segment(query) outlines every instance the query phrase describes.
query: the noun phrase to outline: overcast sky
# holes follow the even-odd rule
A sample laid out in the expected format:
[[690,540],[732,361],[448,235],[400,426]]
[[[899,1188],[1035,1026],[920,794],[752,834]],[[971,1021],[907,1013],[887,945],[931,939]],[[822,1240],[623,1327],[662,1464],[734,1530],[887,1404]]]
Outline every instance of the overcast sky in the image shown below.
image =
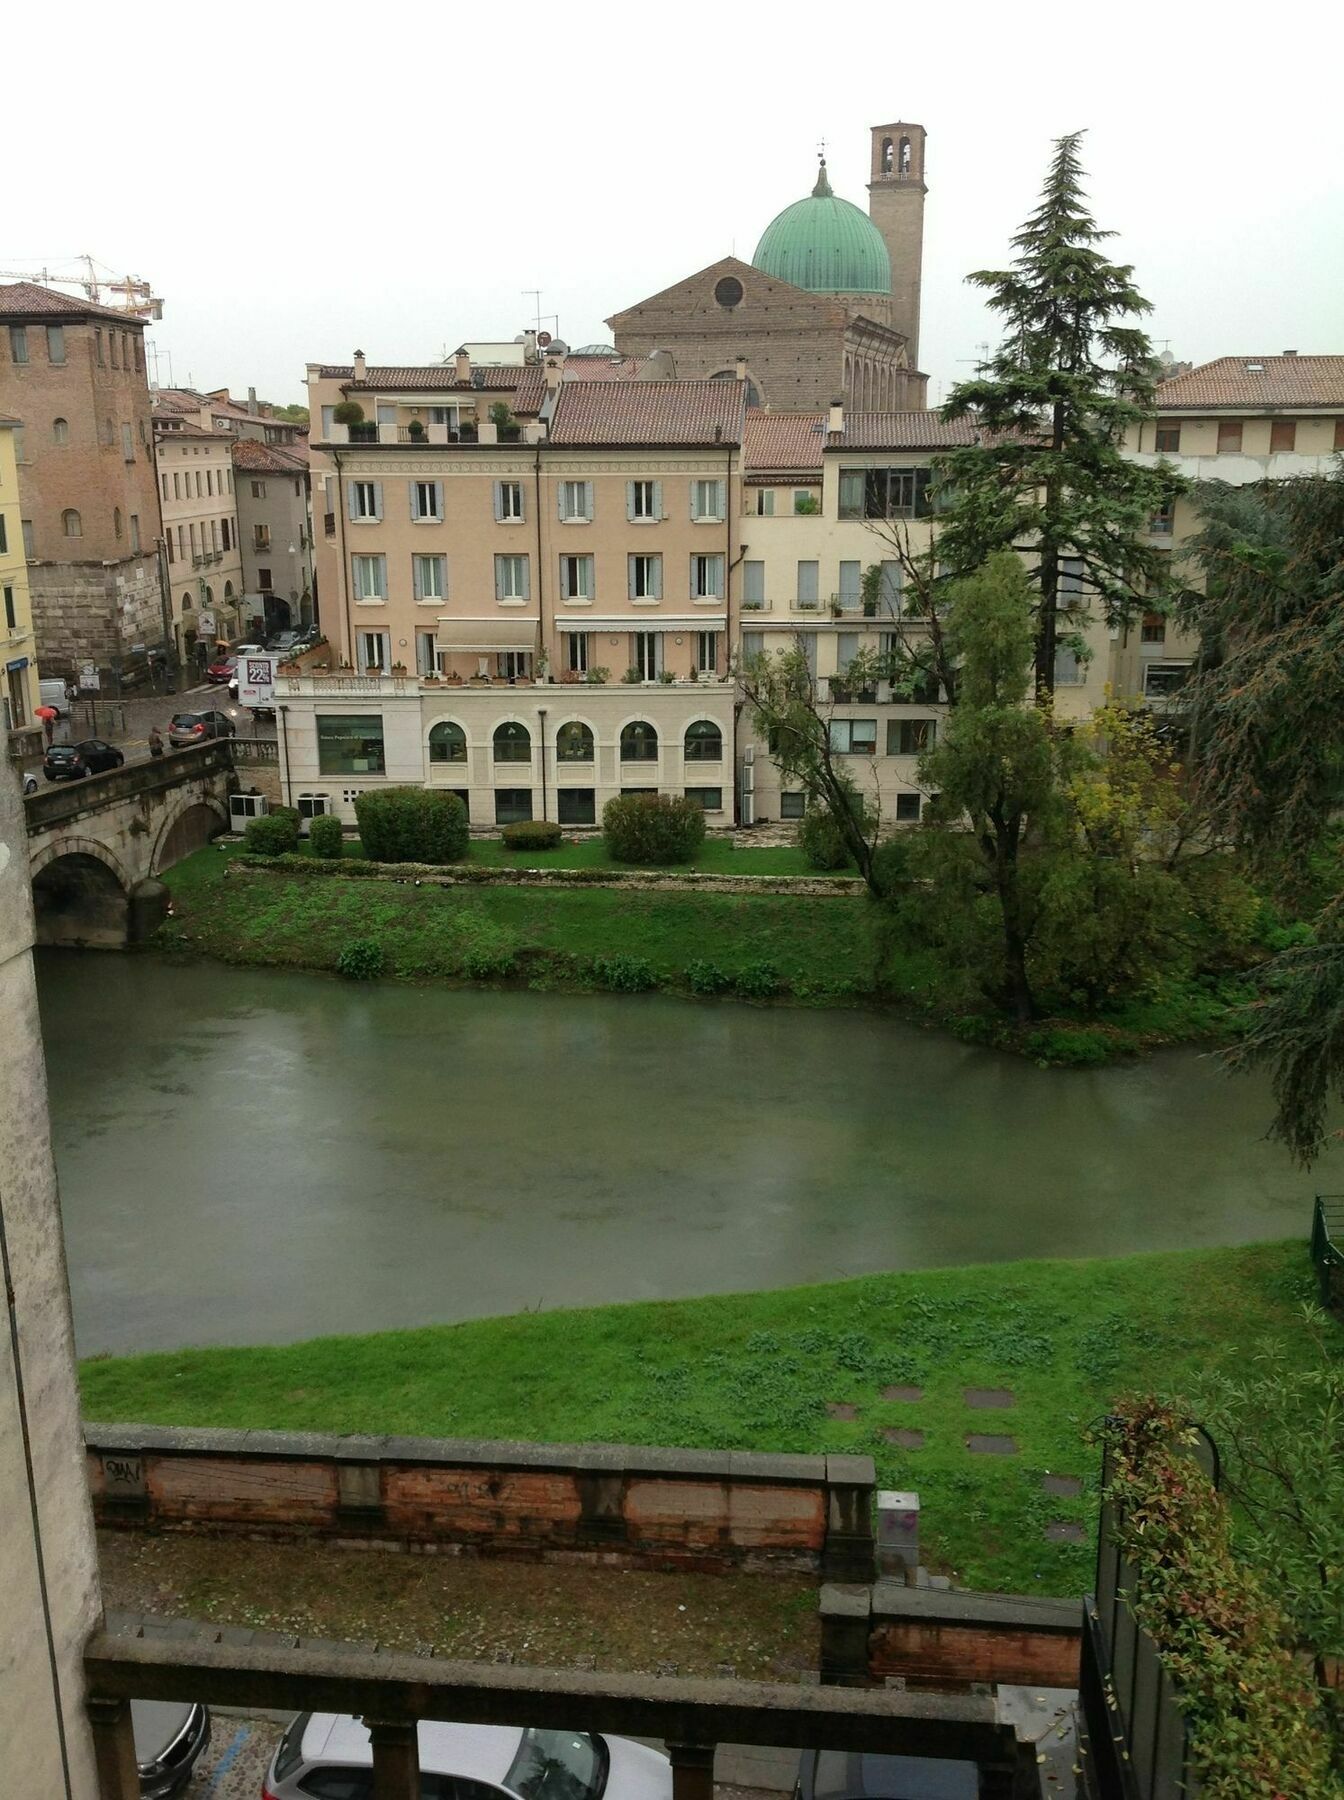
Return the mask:
[[1337,4],[1284,0],[1270,8],[1185,3],[864,6],[720,4],[711,7],[374,5],[200,7],[149,0],[120,20],[79,0],[53,39],[51,17],[26,5],[6,21],[8,181],[0,214],[0,267],[67,269],[78,252],[151,281],[166,310],[153,332],[161,381],[247,389],[278,401],[302,400],[306,360],[434,361],[465,339],[513,337],[541,308],[572,346],[610,339],[604,317],[733,251],[747,261],[771,216],[810,189],[823,137],[835,192],[865,207],[870,126],[903,117],[929,130],[922,356],[936,402],[995,330],[965,272],[1001,263],[1039,188],[1054,136],[1083,126],[1093,208],[1153,305],[1152,337],[1195,362],[1226,353],[1344,352],[1344,209],[1338,81],[1344,34]]

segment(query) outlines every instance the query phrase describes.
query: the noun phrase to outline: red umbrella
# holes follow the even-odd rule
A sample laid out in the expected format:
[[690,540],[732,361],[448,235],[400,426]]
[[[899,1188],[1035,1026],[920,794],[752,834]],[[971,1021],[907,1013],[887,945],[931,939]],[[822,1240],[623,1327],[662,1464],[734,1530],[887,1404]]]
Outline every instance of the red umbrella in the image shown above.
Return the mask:
[[34,709],[36,717],[45,720],[54,720],[58,718],[59,714],[57,710],[48,706],[40,706]]

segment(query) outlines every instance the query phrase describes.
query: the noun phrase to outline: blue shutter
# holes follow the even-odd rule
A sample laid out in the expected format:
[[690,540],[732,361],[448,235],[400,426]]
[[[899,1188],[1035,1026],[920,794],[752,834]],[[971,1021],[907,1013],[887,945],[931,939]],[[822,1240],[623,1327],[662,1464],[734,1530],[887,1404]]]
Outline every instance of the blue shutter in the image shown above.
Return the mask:
[[444,485],[442,481],[434,482],[436,517],[441,521],[444,517]]
[[635,518],[634,501],[635,483],[631,481],[626,483],[627,493],[627,522],[633,522]]
[[652,516],[656,519],[662,519],[662,490],[660,481],[653,481],[653,512]]
[[521,593],[519,597],[525,600],[530,599],[530,558],[524,556],[519,559],[521,564]]
[[557,485],[557,518],[562,521],[566,519],[565,504],[565,483],[561,480]]
[[379,521],[383,518],[383,505],[382,484],[376,481],[373,485],[374,491],[374,512],[373,517]]
[[503,503],[502,498],[503,484],[498,480],[493,483],[494,517],[497,523],[503,519]]
[[413,598],[417,601],[423,599],[422,560],[419,556],[412,556],[413,574]]
[[356,511],[355,502],[355,492],[358,484],[352,481],[347,483],[347,507],[348,517],[352,523],[357,521],[360,516]]
[[584,516],[590,520],[594,519],[594,490],[592,481],[586,481],[584,485]]
[[662,599],[661,577],[662,571],[662,555],[656,555],[651,560],[652,598]]
[[408,482],[408,490],[410,516],[413,522],[419,517],[417,510],[417,483],[413,480]]

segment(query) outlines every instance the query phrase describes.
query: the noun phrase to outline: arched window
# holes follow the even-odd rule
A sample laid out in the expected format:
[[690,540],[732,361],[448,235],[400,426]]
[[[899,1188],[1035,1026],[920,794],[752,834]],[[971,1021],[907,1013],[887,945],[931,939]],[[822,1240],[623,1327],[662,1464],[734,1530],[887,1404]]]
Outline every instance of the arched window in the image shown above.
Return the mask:
[[79,512],[74,509],[65,509],[62,514],[62,522],[64,535],[69,538],[74,538],[82,535],[82,524]]
[[115,538],[119,540],[122,536],[123,530],[122,515],[119,508],[114,507],[114,514],[113,521]]
[[182,595],[181,606],[181,610],[185,613],[192,610],[193,604],[191,593],[185,590]]
[[658,754],[658,735],[653,725],[647,721],[637,720],[628,724],[622,729],[620,741],[620,757],[622,762],[655,762]]
[[684,753],[686,761],[721,761],[723,753],[722,733],[718,724],[709,720],[700,720],[692,723],[686,730],[684,742]]
[[468,761],[466,736],[462,726],[450,721],[443,721],[432,727],[429,736],[429,755],[431,763],[453,763],[464,764]]
[[112,446],[115,440],[114,424],[110,417],[106,417],[103,422],[102,440],[105,446]]
[[899,172],[903,175],[909,175],[911,168],[912,155],[911,148],[911,143],[908,137],[902,137],[900,141],[899,154]]
[[580,721],[569,721],[559,727],[556,740],[556,761],[589,763],[594,761],[594,739],[591,729]]
[[493,736],[493,760],[497,763],[528,763],[531,758],[530,731],[520,723],[510,721],[497,726]]
[[69,435],[69,429],[67,419],[60,417],[53,419],[53,439],[56,444],[61,445],[68,443]]
[[226,603],[231,602],[234,597],[234,589],[231,581],[226,581],[224,592],[224,596]]
[[212,605],[214,600],[213,590],[211,586],[206,586],[204,593],[204,601],[207,606]]
[[893,143],[890,138],[886,138],[882,141],[880,172],[885,175],[893,173],[894,159],[894,150]]

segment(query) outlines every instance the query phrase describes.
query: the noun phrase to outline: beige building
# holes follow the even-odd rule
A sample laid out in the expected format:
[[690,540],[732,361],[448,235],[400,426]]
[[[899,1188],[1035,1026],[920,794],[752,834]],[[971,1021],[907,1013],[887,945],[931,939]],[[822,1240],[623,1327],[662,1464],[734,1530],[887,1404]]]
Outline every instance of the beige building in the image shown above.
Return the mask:
[[15,440],[21,421],[0,417],[0,602],[4,603],[0,626],[4,662],[2,719],[6,732],[34,726],[34,709],[39,703],[39,674],[27,566],[24,549]]
[[290,446],[271,445],[249,436],[241,437],[231,446],[243,572],[243,590],[247,617],[263,616],[267,634],[313,623],[314,594],[307,435]]
[[243,603],[243,576],[233,466],[233,437],[227,433],[204,430],[177,415],[155,417],[155,456],[159,483],[172,628],[178,659],[190,663],[220,640],[226,641],[252,629],[253,621]]
[[[733,687],[729,667],[739,517],[744,396],[741,382],[563,381],[555,358],[522,371],[535,379],[536,409],[504,443],[486,416],[463,442],[462,425],[424,416],[431,406],[403,371],[391,371],[382,392],[365,376],[376,410],[376,442],[332,423],[314,447],[314,481],[330,508],[317,559],[331,667],[291,679],[284,699],[290,790],[306,811],[317,796],[348,818],[360,789],[378,781],[423,781],[461,792],[478,827],[534,816],[591,826],[607,800],[622,791],[649,789],[695,797],[714,826],[733,822]],[[314,418],[339,403],[340,384],[319,365],[310,370]]]
[[106,667],[137,645],[158,646],[163,634],[157,553],[158,509],[142,319],[24,281],[0,287],[0,413],[22,421],[17,438],[21,523],[38,649],[46,674],[71,676],[85,659]]
[[[1290,351],[1280,355],[1225,357],[1178,373],[1159,385],[1156,414],[1132,432],[1126,452],[1145,465],[1169,463],[1190,483],[1215,480],[1238,485],[1329,473],[1344,445],[1344,355],[1305,356]],[[1159,614],[1151,613],[1116,638],[1109,673],[1117,695],[1143,698],[1148,705],[1165,711],[1173,706],[1197,654],[1198,644]],[[1201,528],[1196,502],[1186,495],[1152,520],[1152,541],[1179,557],[1183,544]]]

